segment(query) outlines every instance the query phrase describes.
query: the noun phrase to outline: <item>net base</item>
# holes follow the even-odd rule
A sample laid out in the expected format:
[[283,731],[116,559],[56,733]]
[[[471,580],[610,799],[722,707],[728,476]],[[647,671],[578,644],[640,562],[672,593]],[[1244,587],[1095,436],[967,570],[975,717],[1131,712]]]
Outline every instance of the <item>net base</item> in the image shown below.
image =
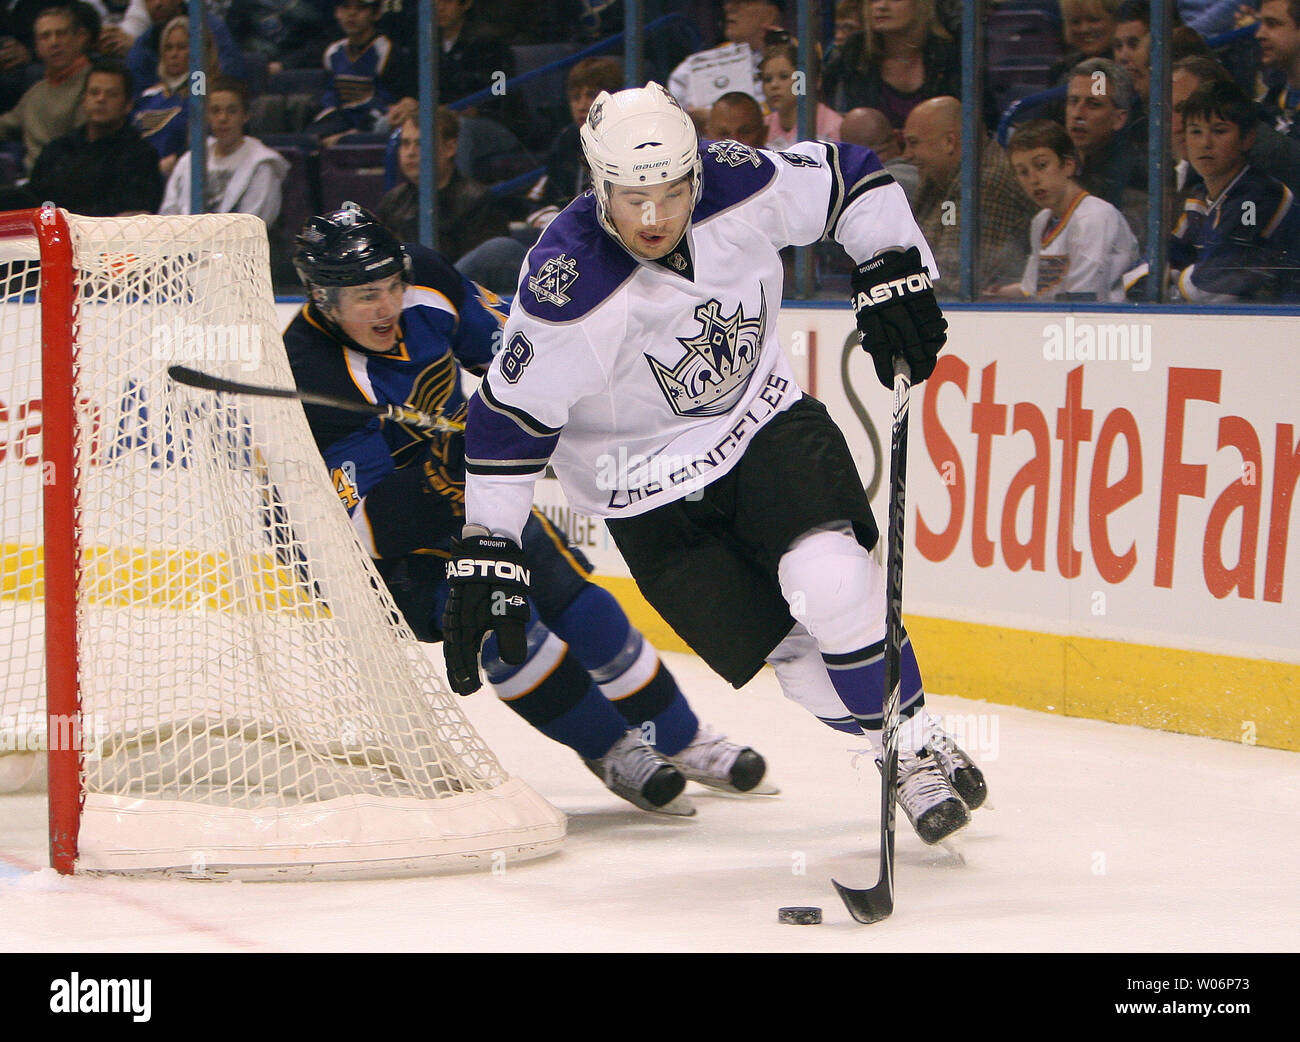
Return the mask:
[[565,833],[565,817],[517,778],[491,789],[431,800],[355,795],[268,811],[88,794],[82,816],[77,873],[98,876],[123,876],[252,881],[379,878],[492,868],[545,856],[558,850]]

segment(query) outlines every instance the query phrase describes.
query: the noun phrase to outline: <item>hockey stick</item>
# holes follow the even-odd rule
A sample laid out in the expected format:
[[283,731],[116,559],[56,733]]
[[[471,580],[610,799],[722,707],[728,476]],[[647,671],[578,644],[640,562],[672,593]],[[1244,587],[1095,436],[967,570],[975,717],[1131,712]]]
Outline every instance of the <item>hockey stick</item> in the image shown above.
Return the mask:
[[464,423],[404,406],[361,402],[340,397],[287,388],[275,388],[237,382],[208,374],[180,365],[168,367],[168,375],[178,383],[197,388],[216,392],[282,399],[295,399],[305,404],[335,408],[340,410],[379,417],[410,426],[448,431],[464,431]]
[[868,924],[883,920],[892,913],[894,904],[894,864],[898,754],[902,626],[902,581],[905,526],[905,492],[909,402],[910,398],[910,370],[905,360],[898,358],[895,363],[887,560],[886,644],[885,648],[886,682],[882,716],[882,737],[884,760],[882,775],[879,873],[877,883],[869,889],[856,890],[832,881],[854,920]]

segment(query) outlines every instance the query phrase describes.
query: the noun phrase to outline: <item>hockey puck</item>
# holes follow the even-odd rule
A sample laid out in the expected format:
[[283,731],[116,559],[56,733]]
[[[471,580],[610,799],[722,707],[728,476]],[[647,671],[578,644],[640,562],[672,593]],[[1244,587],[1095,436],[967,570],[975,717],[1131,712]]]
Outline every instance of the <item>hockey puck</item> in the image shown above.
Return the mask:
[[783,924],[806,925],[816,925],[822,923],[822,908],[813,906],[792,906],[780,908],[778,914],[778,921]]

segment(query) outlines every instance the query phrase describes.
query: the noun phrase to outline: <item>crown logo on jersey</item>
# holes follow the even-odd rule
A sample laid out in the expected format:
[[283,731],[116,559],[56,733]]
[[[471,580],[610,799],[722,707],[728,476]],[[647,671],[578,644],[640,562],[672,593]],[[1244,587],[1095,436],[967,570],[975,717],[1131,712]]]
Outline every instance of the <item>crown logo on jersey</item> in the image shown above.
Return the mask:
[[733,168],[738,167],[747,162],[758,168],[762,164],[757,152],[751,147],[740,142],[732,140],[715,141],[708,147],[707,151],[715,156],[717,162],[724,163]]
[[767,316],[765,296],[760,286],[760,315],[755,318],[746,317],[740,305],[732,315],[722,315],[720,301],[711,299],[695,308],[695,319],[701,326],[699,333],[691,338],[677,338],[688,353],[671,369],[646,354],[654,376],[675,414],[694,417],[719,415],[731,410],[755,369],[765,337]]
[[575,260],[565,254],[561,254],[543,263],[536,273],[528,278],[528,288],[540,302],[548,302],[558,307],[565,305],[571,300],[566,291],[579,276]]

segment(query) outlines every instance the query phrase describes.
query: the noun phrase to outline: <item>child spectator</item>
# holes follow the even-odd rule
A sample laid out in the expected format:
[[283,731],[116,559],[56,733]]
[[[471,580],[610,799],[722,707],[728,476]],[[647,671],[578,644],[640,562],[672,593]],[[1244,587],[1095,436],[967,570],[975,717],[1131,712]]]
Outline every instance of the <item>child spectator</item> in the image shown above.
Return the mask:
[[544,177],[530,190],[528,198],[535,208],[527,222],[535,227],[542,228],[570,202],[590,187],[589,171],[581,153],[580,131],[592,103],[602,91],[616,92],[623,87],[623,72],[621,62],[611,57],[583,59],[572,66],[566,79],[566,95],[572,120],[558,135],[547,153]]
[[1170,236],[1169,260],[1173,281],[1184,300],[1202,302],[1244,300],[1295,299],[1297,287],[1297,236],[1300,224],[1292,193],[1285,185],[1248,164],[1247,153],[1254,141],[1257,116],[1253,102],[1232,82],[1215,82],[1200,87],[1180,106],[1187,158],[1203,183],[1189,193],[1182,215]]
[[[769,112],[765,120],[767,128],[767,147],[774,150],[783,150],[798,141],[797,113],[800,96],[809,92],[818,96],[819,72],[814,54],[811,68],[805,71],[798,70],[798,48],[793,42],[771,45],[765,50],[760,63],[760,76]],[[815,139],[838,142],[842,115],[818,101],[815,111]]]
[[[1191,55],[1175,62],[1171,73],[1170,102],[1172,108],[1171,131],[1171,150],[1174,161],[1174,188],[1180,193],[1174,212],[1181,212],[1185,194],[1200,179],[1187,160],[1183,119],[1179,106],[1198,88],[1209,82],[1231,81],[1232,77],[1225,66],[1211,57],[1203,55]],[[1261,108],[1262,117],[1255,126],[1255,142],[1247,154],[1247,160],[1254,167],[1283,182],[1293,193],[1300,194],[1300,139],[1288,137],[1275,130],[1266,110]]]
[[856,33],[860,33],[863,29],[863,14],[861,0],[839,0],[835,7],[834,14],[832,49],[842,48],[849,38]]
[[406,51],[376,29],[383,0],[339,0],[335,8],[335,16],[345,36],[331,44],[324,53],[323,64],[331,79],[323,96],[323,110],[305,130],[320,137],[327,147],[349,132],[374,132],[388,129],[389,109],[399,100],[415,95],[414,66]]
[[[261,217],[268,227],[275,223],[281,209],[283,180],[289,169],[288,161],[257,139],[244,134],[249,112],[247,90],[240,81],[217,77],[209,84],[206,112],[210,135],[207,142],[204,211],[210,213],[249,213]],[[190,214],[191,163],[188,151],[175,166],[168,180],[160,214]]]
[[830,46],[826,48],[823,58],[825,65],[835,65],[841,60],[840,55],[847,41],[853,36],[863,31],[863,6],[860,0],[839,0],[834,9],[833,35]]
[[958,49],[951,36],[936,18],[933,0],[895,0],[889,3],[863,3],[864,30],[848,38],[833,64],[828,61],[824,76],[826,98],[830,106],[841,113],[857,107],[870,107],[884,112],[894,127],[901,130],[911,110],[922,101],[938,96],[960,95],[960,67]]
[[1123,301],[1122,276],[1135,265],[1138,255],[1138,242],[1117,208],[1086,191],[1077,181],[1078,161],[1071,138],[1058,123],[1037,119],[1018,127],[1008,143],[1008,156],[1018,182],[1027,195],[1042,208],[1030,225],[1030,253],[1021,282],[997,288],[993,296],[1014,299]]
[[[438,239],[436,246],[467,277],[495,293],[514,294],[525,251],[523,244],[509,237],[509,214],[486,187],[461,175],[455,164],[461,122],[456,112],[442,105],[437,112],[437,146],[435,150],[435,175],[437,179]],[[420,154],[421,131],[417,117],[402,124],[398,158],[403,181],[384,196],[375,216],[402,241],[418,241]]]

